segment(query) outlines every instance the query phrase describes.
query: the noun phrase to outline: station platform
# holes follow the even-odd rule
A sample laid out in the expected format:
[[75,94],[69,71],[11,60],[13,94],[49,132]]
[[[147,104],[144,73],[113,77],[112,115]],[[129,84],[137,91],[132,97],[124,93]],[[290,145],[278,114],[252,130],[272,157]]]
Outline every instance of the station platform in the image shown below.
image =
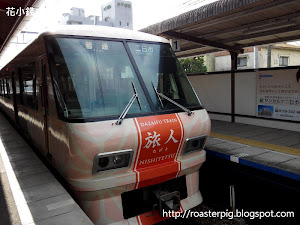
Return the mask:
[[[0,225],[11,225],[16,224],[31,225],[36,224],[47,225],[53,224],[88,225],[93,224],[55,177],[0,112]],[[207,153],[233,162],[243,164],[261,170],[269,172],[295,180],[300,180],[300,132],[290,131],[243,124],[212,120],[212,130],[211,135],[208,139],[206,146]]]
[[211,134],[207,141],[205,149],[207,153],[225,159],[261,170],[276,174],[285,177],[295,180],[300,180],[300,124],[299,127],[299,132],[297,132],[280,129],[269,128],[245,124],[225,122],[225,121],[212,120],[212,127]]
[[94,224],[90,220],[56,178],[27,144],[1,113],[0,114],[0,195],[0,225],[15,225],[13,224],[31,225],[35,224],[44,225],[62,224],[67,225],[90,225]]

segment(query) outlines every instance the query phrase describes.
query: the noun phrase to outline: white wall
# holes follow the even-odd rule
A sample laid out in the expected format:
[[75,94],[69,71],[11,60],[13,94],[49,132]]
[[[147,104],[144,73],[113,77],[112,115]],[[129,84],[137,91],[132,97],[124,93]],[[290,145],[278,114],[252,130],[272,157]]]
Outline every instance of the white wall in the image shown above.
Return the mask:
[[[235,95],[235,104],[236,104],[235,108],[236,114],[247,115],[252,116],[256,116],[256,72],[248,72],[246,73],[237,73],[235,79],[236,86],[235,89],[236,94]],[[229,95],[232,93],[228,93]]]
[[[281,56],[288,57],[288,66],[295,66],[300,65],[300,50],[282,49],[274,47],[271,50],[271,67],[279,67],[279,59]],[[260,68],[267,68],[267,48],[263,47],[262,47],[260,52],[259,53],[260,57],[261,55],[261,59],[260,64],[261,62]]]
[[218,75],[214,75],[194,76],[189,76],[190,81],[205,108],[209,111],[228,113],[232,112],[231,111],[231,100],[230,91],[231,93],[230,85],[231,81],[230,74],[222,74]]
[[[271,51],[271,67],[279,67],[279,60],[280,56],[284,56],[289,58],[288,61],[288,66],[295,66],[300,65],[300,51],[298,50],[286,49],[277,47],[273,47]],[[215,71],[227,71],[231,70],[231,56],[229,55],[224,55],[220,56],[216,56],[215,59]],[[254,52],[245,52],[247,53],[237,55],[239,58],[243,57],[247,57],[247,66],[238,67],[237,69],[240,70],[249,69],[253,69],[254,67]],[[261,48],[258,52],[258,67],[261,68],[267,68],[267,48],[265,47],[261,47]]]
[[[231,113],[231,73],[225,73],[223,74],[215,74],[190,76],[188,77],[200,100],[208,112]],[[252,116],[256,116],[256,72],[242,72],[236,73],[235,88],[235,113],[241,115]],[[260,118],[249,118],[236,116],[236,122],[261,126],[295,131],[299,131],[299,123],[272,120],[268,120]],[[211,120],[212,119],[227,121],[231,121],[231,115],[223,115],[210,113]]]
[[207,70],[206,72],[214,72],[215,70],[215,58],[214,54],[208,54],[204,55],[204,65],[206,66]]
[[[231,70],[231,56],[229,55],[222,55],[224,56],[219,56],[215,57],[215,71],[227,71]],[[239,53],[238,58],[242,58],[246,57],[247,59],[247,66],[245,66],[237,67],[238,70],[251,69],[255,68],[254,67],[254,52],[246,52],[248,53],[240,54]],[[259,58],[260,60],[260,57]]]
[[[103,20],[107,17],[111,18],[110,19],[110,21],[113,25],[113,27],[120,27],[122,28],[127,27],[127,23],[129,23],[129,28],[132,29],[133,22],[132,11],[132,3],[129,1],[117,0],[113,0],[108,3],[104,5],[103,4],[102,11]],[[109,9],[104,10],[105,7],[108,6],[109,4],[111,8]],[[126,5],[130,5],[130,7],[125,7],[125,3]],[[121,21],[121,26],[120,24]]]
[[227,71],[231,70],[231,57],[230,55],[227,55],[223,56],[219,56],[215,57],[215,71]]
[[[194,88],[202,103],[208,111],[226,113],[231,113],[231,76],[230,72],[225,74],[193,76],[189,76],[189,80],[190,80]],[[235,93],[236,114],[255,116],[256,114],[256,72],[248,72],[246,73],[237,73],[235,79],[236,85],[235,89],[236,95]]]

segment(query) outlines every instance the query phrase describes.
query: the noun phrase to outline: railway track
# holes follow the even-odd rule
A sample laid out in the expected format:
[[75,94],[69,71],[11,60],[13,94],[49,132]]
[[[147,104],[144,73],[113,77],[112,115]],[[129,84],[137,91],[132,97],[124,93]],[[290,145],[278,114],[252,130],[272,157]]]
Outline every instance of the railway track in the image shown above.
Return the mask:
[[[299,210],[300,194],[300,188],[299,181],[292,180],[287,178],[272,174],[228,161],[208,154],[206,161],[200,170],[200,189],[204,200],[201,205],[190,210],[193,211],[203,212],[208,211],[231,211],[229,188],[233,184],[235,188],[236,209],[249,212],[252,211],[267,212],[273,210],[274,212],[283,211],[285,212],[290,211],[294,212],[295,218],[270,218],[254,219],[244,218],[245,224],[252,225],[294,225],[299,224],[300,214]],[[228,219],[210,218],[184,218],[179,219],[173,219],[162,222],[161,224],[190,224],[209,225],[242,224],[236,221]]]

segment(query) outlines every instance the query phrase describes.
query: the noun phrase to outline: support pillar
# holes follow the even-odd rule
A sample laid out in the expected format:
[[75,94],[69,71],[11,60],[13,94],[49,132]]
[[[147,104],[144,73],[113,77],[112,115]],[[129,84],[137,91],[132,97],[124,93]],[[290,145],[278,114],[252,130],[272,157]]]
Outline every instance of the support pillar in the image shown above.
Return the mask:
[[256,45],[254,48],[254,68],[257,69],[259,68],[258,61],[258,48]]
[[231,122],[235,122],[235,73],[237,69],[237,59],[238,53],[234,52],[230,52],[231,58]]
[[271,68],[271,47],[273,46],[269,45],[267,47],[267,68]]

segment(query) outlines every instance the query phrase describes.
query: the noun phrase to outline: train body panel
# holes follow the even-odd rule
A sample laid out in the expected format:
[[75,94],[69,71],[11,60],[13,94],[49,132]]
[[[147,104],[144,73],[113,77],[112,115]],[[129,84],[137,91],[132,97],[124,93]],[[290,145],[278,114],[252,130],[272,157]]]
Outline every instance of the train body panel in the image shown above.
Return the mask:
[[[72,189],[79,204],[95,224],[152,224],[165,219],[162,215],[162,209],[183,210],[189,209],[203,202],[199,187],[199,170],[207,157],[203,147],[210,132],[210,120],[171,50],[167,40],[156,36],[119,29],[80,27],[73,26],[62,30],[43,33],[3,69],[0,76],[0,107],[32,143],[49,161],[66,180]],[[153,207],[157,208],[152,216]]]
[[[188,116],[184,113],[143,117],[132,119],[125,119],[122,126],[113,125],[114,120],[96,122],[90,123],[68,124],[70,142],[70,161],[72,165],[69,171],[66,171],[65,175],[73,185],[75,189],[82,190],[99,190],[104,189],[108,186],[112,187],[117,185],[99,182],[94,185],[92,183],[96,180],[120,174],[125,175],[127,170],[132,175],[136,176],[140,172],[140,182],[147,180],[151,180],[155,177],[158,177],[166,171],[162,171],[156,175],[155,170],[160,170],[160,164],[166,165],[169,164],[170,170],[167,174],[175,173],[175,178],[179,170],[184,172],[187,169],[192,167],[197,164],[193,162],[194,158],[197,162],[197,153],[191,153],[186,155],[182,155],[182,151],[186,139],[199,136],[207,136],[210,131],[210,122],[206,110],[197,110],[192,116]],[[122,150],[127,150],[129,149],[134,150],[133,161],[132,159],[131,167],[125,170],[110,170],[91,176],[93,167],[95,154],[106,153]],[[58,146],[60,141],[64,135],[60,135],[52,146]],[[148,124],[147,129],[141,130],[141,126]],[[136,120],[143,119],[138,126]],[[155,144],[153,133],[157,136]],[[88,179],[92,177],[90,185]],[[102,189],[100,185],[106,185]],[[76,187],[77,181],[80,186]],[[86,146],[89,146],[86,152]]]
[[15,120],[14,113],[14,109],[13,102],[12,100],[1,97],[0,98],[0,102],[1,108],[10,119],[14,121]]

